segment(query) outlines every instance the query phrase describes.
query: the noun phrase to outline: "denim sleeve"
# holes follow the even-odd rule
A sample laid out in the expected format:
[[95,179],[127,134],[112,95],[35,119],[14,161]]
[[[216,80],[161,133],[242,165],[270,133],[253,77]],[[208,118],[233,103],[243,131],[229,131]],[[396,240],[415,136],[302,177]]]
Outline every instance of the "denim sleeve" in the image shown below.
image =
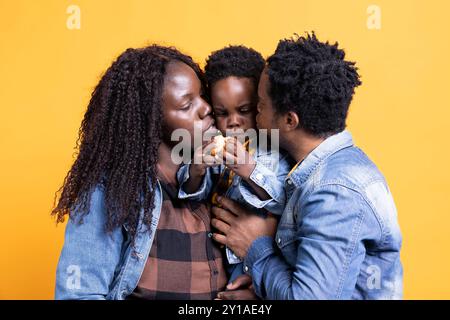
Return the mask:
[[359,193],[345,187],[337,185],[327,185],[321,187],[308,196],[301,208],[297,224],[297,232],[293,242],[286,244],[296,246],[292,251],[296,253],[295,266],[288,264],[283,256],[275,248],[275,241],[269,237],[261,237],[253,242],[244,261],[244,270],[252,276],[256,293],[261,297],[269,299],[293,299],[297,300],[312,299],[350,299],[352,290],[355,285],[365,253],[365,247],[360,240],[364,218],[371,209]]
[[238,277],[246,273],[243,270],[243,264],[242,262],[240,263],[227,265],[227,271],[229,275],[228,282],[229,283],[233,282]]
[[110,286],[113,281],[116,267],[119,263],[121,254],[121,250],[124,239],[121,228],[118,228],[110,234],[105,231],[106,210],[105,211],[104,193],[98,188],[92,193],[90,203],[89,212],[83,218],[81,224],[79,218],[69,219],[65,231],[65,240],[59,260],[56,273],[56,278],[55,299],[60,300],[105,300],[108,294]]
[[256,159],[256,165],[250,177],[250,180],[263,189],[271,198],[267,200],[261,200],[254,192],[248,183],[242,181],[239,185],[240,192],[247,203],[256,208],[264,208],[268,211],[275,214],[282,215],[286,202],[286,198],[284,184],[285,179],[290,170],[289,164],[285,158],[279,158],[279,154],[277,153],[270,156],[260,157]]
[[199,188],[196,192],[192,193],[187,193],[184,188],[186,182],[189,178],[189,173],[190,163],[185,165],[181,166],[177,173],[177,177],[179,184],[179,191],[178,195],[179,199],[188,199],[196,201],[201,201],[207,199],[207,198],[211,191],[213,186],[212,179],[212,168],[207,168],[201,184]]

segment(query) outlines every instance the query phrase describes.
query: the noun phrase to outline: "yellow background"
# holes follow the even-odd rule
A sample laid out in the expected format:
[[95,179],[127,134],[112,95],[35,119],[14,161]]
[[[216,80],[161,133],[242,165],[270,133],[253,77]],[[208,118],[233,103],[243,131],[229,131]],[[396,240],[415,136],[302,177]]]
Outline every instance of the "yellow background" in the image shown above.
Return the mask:
[[[348,53],[348,57],[357,61],[364,85],[358,89],[351,108],[349,126],[357,143],[377,164],[386,176],[395,198],[404,239],[403,251],[405,299],[450,298],[450,169],[450,152],[448,148],[450,105],[450,37],[450,2],[433,0],[344,0],[339,1],[311,0],[274,1],[212,0],[108,1],[93,0],[15,1],[0,0],[0,215],[0,299],[52,299],[56,264],[63,241],[64,224],[57,227],[50,216],[54,196],[71,164],[78,129],[92,89],[114,58],[128,47],[142,46],[153,42],[175,45],[202,63],[210,52],[229,44],[243,44],[254,47],[266,56],[273,52],[279,39],[314,29],[321,40],[338,40]],[[73,3],[81,8],[81,30],[70,30],[66,27],[67,7]],[[381,7],[381,30],[369,30],[366,25],[368,7],[371,3]]]

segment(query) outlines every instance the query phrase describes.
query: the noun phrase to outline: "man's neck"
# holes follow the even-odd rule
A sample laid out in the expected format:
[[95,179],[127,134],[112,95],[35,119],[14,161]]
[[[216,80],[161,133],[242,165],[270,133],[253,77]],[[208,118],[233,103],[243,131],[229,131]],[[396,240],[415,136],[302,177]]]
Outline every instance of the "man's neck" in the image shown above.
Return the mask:
[[317,147],[325,140],[325,138],[321,138],[308,134],[303,131],[299,130],[299,131],[293,134],[290,145],[286,149],[295,160],[299,162],[303,160]]
[[175,164],[172,159],[171,154],[172,149],[166,144],[162,142],[159,147],[158,152],[158,167],[161,172],[169,181],[170,182],[174,183],[177,181],[176,178],[176,174],[180,166],[179,164]]

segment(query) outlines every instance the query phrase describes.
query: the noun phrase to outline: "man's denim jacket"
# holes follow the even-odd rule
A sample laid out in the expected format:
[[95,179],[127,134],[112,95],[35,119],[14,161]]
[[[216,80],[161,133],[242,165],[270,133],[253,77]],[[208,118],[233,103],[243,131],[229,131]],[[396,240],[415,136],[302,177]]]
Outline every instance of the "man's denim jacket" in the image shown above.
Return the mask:
[[403,274],[400,253],[402,239],[393,198],[384,178],[373,162],[358,148],[354,146],[351,135],[347,130],[328,138],[309,154],[286,179],[287,204],[280,221],[275,239],[268,237],[260,237],[253,242],[244,261],[244,270],[253,277],[253,282],[256,293],[264,299],[402,299]]

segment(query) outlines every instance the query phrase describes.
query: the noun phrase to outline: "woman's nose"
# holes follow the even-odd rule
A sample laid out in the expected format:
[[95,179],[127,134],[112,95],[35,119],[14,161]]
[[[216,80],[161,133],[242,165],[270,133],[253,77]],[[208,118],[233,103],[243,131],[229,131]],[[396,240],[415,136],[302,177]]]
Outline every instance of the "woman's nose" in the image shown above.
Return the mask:
[[210,105],[204,100],[202,98],[202,102],[199,108],[199,115],[200,119],[203,119],[208,116],[212,113],[212,109]]

